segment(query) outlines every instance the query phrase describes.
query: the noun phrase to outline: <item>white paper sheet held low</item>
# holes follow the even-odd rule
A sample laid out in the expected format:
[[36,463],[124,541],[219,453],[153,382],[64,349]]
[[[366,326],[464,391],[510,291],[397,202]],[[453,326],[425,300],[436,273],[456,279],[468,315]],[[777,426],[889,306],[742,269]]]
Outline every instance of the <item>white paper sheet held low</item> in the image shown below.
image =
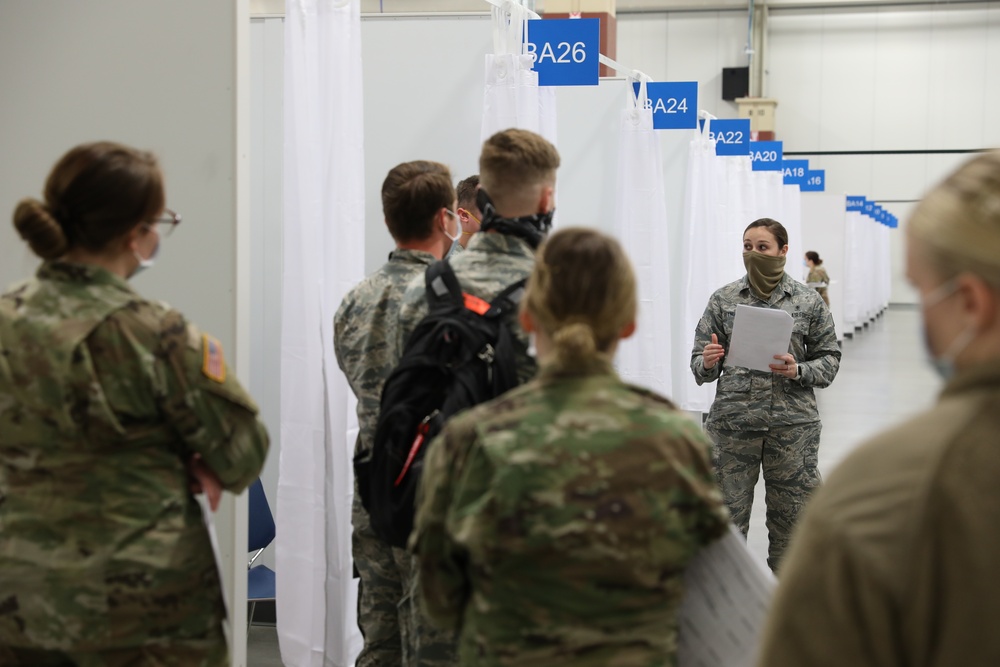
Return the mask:
[[685,576],[685,593],[679,613],[678,667],[751,667],[755,662],[767,613],[776,583],[773,574],[752,557],[742,535],[735,526],[730,525],[730,532],[700,552],[687,569]]
[[771,372],[769,365],[776,362],[773,356],[788,353],[793,325],[793,317],[785,311],[778,309],[737,305],[729,348],[725,360],[725,365],[745,367],[754,370]]

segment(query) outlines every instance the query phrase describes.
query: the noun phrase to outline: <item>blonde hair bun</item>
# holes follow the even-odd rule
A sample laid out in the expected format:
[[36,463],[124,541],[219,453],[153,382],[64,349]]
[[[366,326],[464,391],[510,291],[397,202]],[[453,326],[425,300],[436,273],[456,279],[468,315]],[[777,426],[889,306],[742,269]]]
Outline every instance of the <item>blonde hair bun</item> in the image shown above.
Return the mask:
[[576,322],[565,325],[552,334],[553,343],[557,350],[569,358],[584,359],[595,356],[598,350],[594,331],[590,325],[582,322]]
[[25,241],[36,255],[45,260],[50,260],[61,256],[69,249],[69,243],[65,231],[47,206],[37,199],[27,198],[19,202],[13,216],[13,224],[21,238]]

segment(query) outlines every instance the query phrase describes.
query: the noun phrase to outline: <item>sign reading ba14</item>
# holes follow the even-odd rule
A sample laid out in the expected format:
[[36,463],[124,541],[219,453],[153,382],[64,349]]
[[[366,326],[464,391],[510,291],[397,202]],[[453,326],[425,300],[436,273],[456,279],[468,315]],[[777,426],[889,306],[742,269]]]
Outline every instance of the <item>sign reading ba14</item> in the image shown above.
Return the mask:
[[[653,111],[653,129],[693,129],[697,127],[698,89],[698,82],[651,82],[646,84],[647,92],[647,99],[644,107]],[[639,84],[634,82],[633,86],[637,96],[639,92]]]
[[783,160],[783,182],[787,185],[798,185],[802,186],[805,180],[807,172],[809,171],[808,160]]
[[752,169],[755,171],[781,171],[782,167],[783,145],[783,141],[752,141],[750,145],[750,152],[752,163]]
[[539,86],[599,85],[599,67],[600,19],[545,19],[528,21],[527,51],[534,59],[533,69],[539,74]]
[[717,119],[710,122],[710,139],[716,140],[716,155],[721,156],[734,155],[741,156],[750,155],[750,119]]

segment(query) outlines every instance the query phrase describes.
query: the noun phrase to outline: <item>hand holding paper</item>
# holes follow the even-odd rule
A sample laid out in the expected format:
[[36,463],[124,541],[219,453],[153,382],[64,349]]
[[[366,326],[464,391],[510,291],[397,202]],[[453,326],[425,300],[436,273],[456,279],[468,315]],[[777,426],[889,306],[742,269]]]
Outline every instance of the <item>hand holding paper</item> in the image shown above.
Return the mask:
[[793,319],[789,313],[779,309],[747,306],[737,304],[727,364],[767,372],[772,371],[771,365],[776,358],[783,359],[787,355],[793,326]]

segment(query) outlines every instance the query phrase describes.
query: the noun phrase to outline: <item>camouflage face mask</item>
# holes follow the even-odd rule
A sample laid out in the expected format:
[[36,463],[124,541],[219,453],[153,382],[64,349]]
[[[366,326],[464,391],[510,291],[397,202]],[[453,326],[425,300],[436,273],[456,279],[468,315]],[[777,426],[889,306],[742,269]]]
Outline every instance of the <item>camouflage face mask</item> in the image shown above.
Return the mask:
[[750,284],[754,292],[765,299],[769,299],[772,293],[783,277],[785,264],[785,256],[781,255],[777,256],[766,255],[756,251],[748,251],[743,253],[743,258]]

